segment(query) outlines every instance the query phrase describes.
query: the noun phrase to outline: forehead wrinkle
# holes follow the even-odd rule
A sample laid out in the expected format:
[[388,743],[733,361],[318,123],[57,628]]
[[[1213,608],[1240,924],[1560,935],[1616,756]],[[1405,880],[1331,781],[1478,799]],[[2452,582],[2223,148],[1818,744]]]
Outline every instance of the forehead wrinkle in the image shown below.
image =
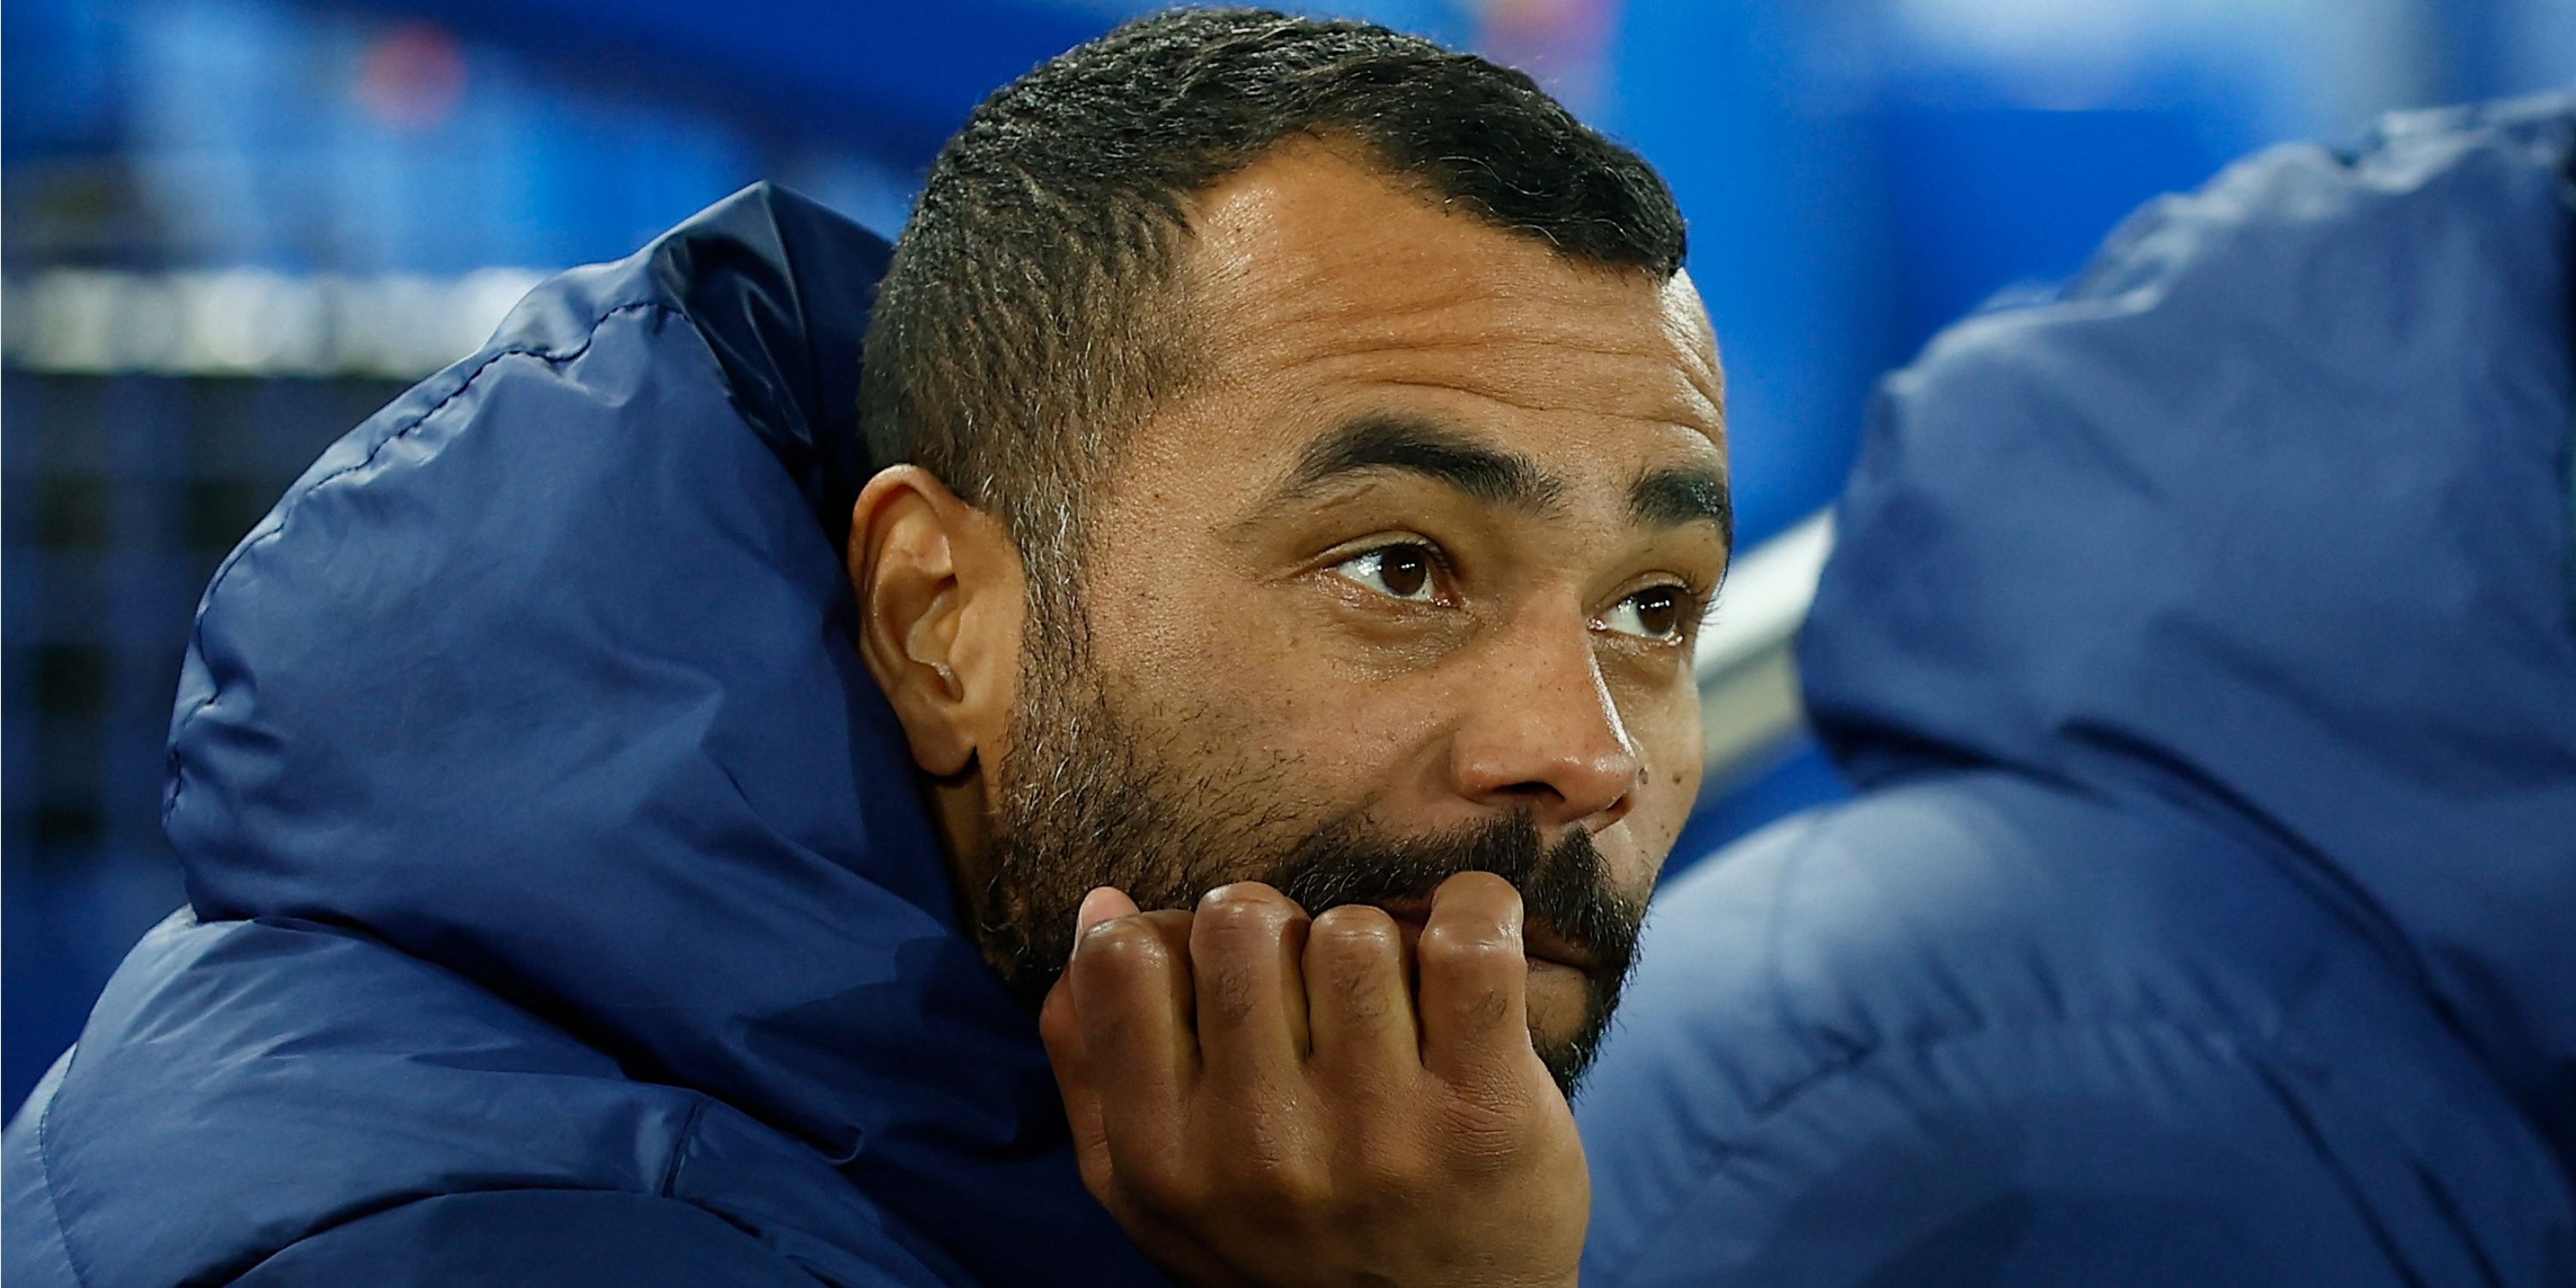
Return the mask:
[[1570,390],[1613,390],[1633,403],[1638,390],[1661,401],[1660,417],[1716,436],[1723,426],[1723,386],[1700,330],[1668,315],[1644,326],[1628,325],[1644,319],[1586,311],[1569,318],[1541,293],[1506,300],[1507,316],[1495,317],[1493,291],[1473,288],[1395,303],[1318,299],[1319,293],[1275,297],[1235,315],[1248,346],[1269,353],[1274,374],[1408,360],[1426,367],[1428,372],[1365,373],[1372,384],[1394,376],[1509,395],[1501,400],[1525,406],[1537,401],[1510,388],[1561,375]]
[[1346,328],[1322,327],[1323,341],[1309,344],[1307,336],[1274,336],[1264,347],[1272,353],[1265,376],[1276,379],[1316,371],[1329,381],[1461,391],[1524,410],[1595,415],[1685,426],[1714,441],[1723,436],[1723,403],[1710,394],[1695,366],[1641,346],[1589,343],[1554,337],[1372,334],[1353,335]]
[[[1384,350],[1535,346],[1591,355],[1663,362],[1690,352],[1694,345],[1659,322],[1650,329],[1600,323],[1636,321],[1537,291],[1525,294],[1469,285],[1431,297],[1399,301],[1331,299],[1329,291],[1315,289],[1278,291],[1242,319],[1251,328],[1303,339],[1318,357]],[[1626,341],[1599,338],[1621,332],[1636,332]]]
[[1404,389],[1420,389],[1460,395],[1530,413],[1550,415],[1576,415],[1658,429],[1679,429],[1713,442],[1723,434],[1722,420],[1715,418],[1702,422],[1685,412],[1676,416],[1669,407],[1652,413],[1607,410],[1579,403],[1554,403],[1535,401],[1469,384],[1423,379],[1388,377],[1371,380],[1373,386]]
[[1386,353],[1439,353],[1453,350],[1483,358],[1506,349],[1532,349],[1570,356],[1621,359],[1662,366],[1662,356],[1642,346],[1588,343],[1571,333],[1559,335],[1445,336],[1410,338],[1397,335],[1352,335],[1347,327],[1336,331],[1338,342],[1317,346],[1304,361],[1313,362]]
[[[1511,342],[1553,345],[1608,355],[1662,358],[1668,348],[1688,353],[1700,344],[1690,320],[1673,318],[1663,291],[1641,300],[1632,289],[1605,292],[1598,287],[1631,285],[1616,277],[1588,283],[1580,266],[1557,266],[1545,275],[1462,272],[1433,255],[1370,255],[1339,252],[1330,261],[1305,257],[1212,267],[1197,276],[1239,333],[1321,333],[1320,349]],[[1629,333],[1629,342],[1604,344],[1592,338],[1605,332]]]
[[[1504,234],[1476,228],[1469,239],[1494,241],[1497,254],[1461,263],[1446,243],[1340,236],[1317,242],[1269,213],[1223,229],[1205,228],[1194,264],[1205,361],[1223,362],[1244,390],[1266,386],[1302,401],[1316,392],[1300,385],[1406,387],[1460,392],[1518,410],[1684,428],[1723,450],[1725,435],[1723,387],[1705,317],[1685,274],[1655,284],[1633,274],[1566,263]],[[1406,204],[1407,217],[1443,218]]]
[[[1690,389],[1671,398],[1688,411],[1672,418],[1715,440],[1723,436],[1724,382],[1704,308],[1686,270],[1658,279],[1640,270],[1573,261],[1540,239],[1485,224],[1388,175],[1369,153],[1327,136],[1289,141],[1189,202],[1187,276],[1207,292],[1199,323],[1225,332],[1211,351],[1244,355],[1267,352],[1288,366],[1350,350],[1397,350],[1514,341],[1556,345],[1600,357],[1630,357],[1654,363]],[[1460,329],[1441,315],[1462,313],[1483,324]],[[1451,333],[1426,342],[1408,335],[1426,330]],[[1602,335],[1627,337],[1630,343],[1603,345]]]

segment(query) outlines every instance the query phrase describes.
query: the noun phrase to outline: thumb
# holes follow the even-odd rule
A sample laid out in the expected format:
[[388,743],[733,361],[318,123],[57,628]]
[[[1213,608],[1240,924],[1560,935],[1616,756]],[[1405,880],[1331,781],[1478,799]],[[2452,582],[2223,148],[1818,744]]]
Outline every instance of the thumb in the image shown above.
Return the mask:
[[[1040,1014],[1040,1033],[1064,1101],[1072,1140],[1086,1188],[1106,1203],[1115,1189],[1102,1108],[1081,1029],[1079,1014],[1069,981],[1060,977],[1047,995]],[[1084,935],[1095,926],[1140,911],[1132,899],[1112,887],[1100,887],[1088,893],[1077,910],[1074,943],[1077,954]]]
[[1131,897],[1114,887],[1102,886],[1088,892],[1079,906],[1076,916],[1075,941],[1078,946],[1082,936],[1102,922],[1136,914],[1141,910]]

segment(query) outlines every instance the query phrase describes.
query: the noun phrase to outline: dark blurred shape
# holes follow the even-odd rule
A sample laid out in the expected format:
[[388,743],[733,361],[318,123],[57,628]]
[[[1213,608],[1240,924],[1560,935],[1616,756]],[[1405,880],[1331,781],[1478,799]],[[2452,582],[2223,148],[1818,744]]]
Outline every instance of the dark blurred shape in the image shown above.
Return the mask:
[[1473,45],[1488,58],[1529,72],[1548,92],[1580,116],[1594,117],[1605,108],[1616,77],[1615,48],[1625,5],[1622,0],[1488,0],[1481,8]]
[[0,833],[5,852],[6,1000],[0,1018],[10,1108],[68,1039],[126,942],[183,899],[158,816],[168,714],[193,608],[214,565],[326,443],[401,387],[388,382],[42,375],[0,370],[0,526],[5,526],[6,568],[0,579],[6,625],[5,718],[0,720],[6,790]]
[[1717,854],[1665,893],[1626,1012],[1579,1109],[1596,1189],[1584,1283],[1825,1288],[1971,1282],[1991,1288],[2262,1288],[2282,1284],[2559,1288],[2576,1235],[2576,653],[2566,580],[2576,391],[2576,94],[2394,116],[2354,145],[2276,147],[2136,214],[2063,286],[1958,322],[1882,386],[1798,655],[1809,709],[1857,796],[1783,821]]
[[420,131],[436,129],[448,123],[466,93],[468,72],[463,53],[456,39],[444,29],[431,23],[416,22],[404,24],[373,41],[363,55],[360,71],[352,91],[360,105],[378,121],[393,128]]

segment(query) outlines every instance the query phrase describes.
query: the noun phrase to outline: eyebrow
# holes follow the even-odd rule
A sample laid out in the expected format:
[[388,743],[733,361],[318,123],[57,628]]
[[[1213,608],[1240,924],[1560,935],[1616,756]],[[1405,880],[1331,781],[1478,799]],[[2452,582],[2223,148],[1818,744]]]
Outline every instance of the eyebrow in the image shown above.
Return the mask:
[[1630,492],[1630,512],[1639,522],[1660,527],[1675,527],[1705,522],[1716,527],[1726,550],[1735,546],[1734,518],[1730,488],[1722,473],[1689,467],[1651,471],[1637,481]]
[[1283,497],[1305,496],[1350,475],[1380,471],[1408,473],[1443,484],[1477,500],[1542,514],[1558,509],[1565,486],[1524,456],[1492,448],[1439,421],[1412,416],[1377,414],[1356,419],[1312,443],[1278,494]]

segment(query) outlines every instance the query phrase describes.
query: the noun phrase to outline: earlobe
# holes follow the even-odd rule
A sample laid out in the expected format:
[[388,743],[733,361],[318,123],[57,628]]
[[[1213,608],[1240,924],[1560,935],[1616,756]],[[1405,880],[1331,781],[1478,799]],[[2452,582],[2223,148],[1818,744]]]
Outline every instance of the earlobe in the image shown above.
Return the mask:
[[997,523],[954,496],[936,477],[916,466],[895,466],[872,478],[855,505],[847,559],[859,611],[859,646],[862,658],[899,717],[917,768],[936,779],[967,773],[1003,729],[1014,695],[1015,667],[995,665],[997,644],[1017,639],[1017,614],[1016,555]]

